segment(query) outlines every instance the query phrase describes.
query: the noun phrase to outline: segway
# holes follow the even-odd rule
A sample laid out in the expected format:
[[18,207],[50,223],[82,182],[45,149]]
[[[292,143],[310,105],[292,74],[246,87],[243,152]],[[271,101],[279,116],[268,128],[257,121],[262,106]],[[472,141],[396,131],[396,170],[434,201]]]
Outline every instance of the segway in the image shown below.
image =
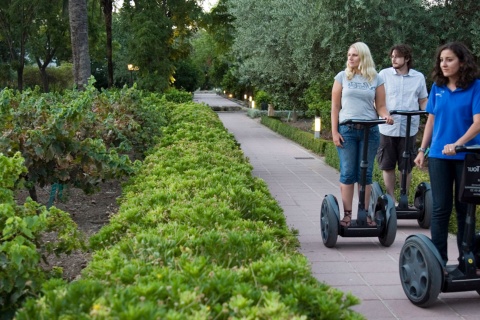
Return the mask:
[[[427,230],[430,226],[432,210],[432,202],[431,187],[429,183],[425,182],[421,182],[417,187],[415,193],[413,205],[409,207],[407,184],[407,175],[411,168],[410,158],[411,156],[411,145],[409,136],[411,125],[411,117],[417,115],[425,114],[428,112],[421,110],[410,111],[408,110],[394,110],[389,113],[407,116],[407,122],[405,140],[405,150],[401,157],[404,159],[405,165],[401,173],[402,176],[400,194],[396,211],[397,219],[417,219],[419,226]],[[377,181],[372,184],[372,196],[374,199],[384,192]]]
[[[463,260],[457,265],[450,265],[444,266],[441,256],[430,239],[422,234],[412,235],[407,238],[400,253],[399,264],[399,270],[402,287],[409,300],[415,305],[421,307],[428,307],[435,302],[440,292],[477,291],[480,295],[480,273],[476,273],[480,267],[480,233],[475,234],[475,218],[476,204],[480,204],[480,178],[478,171],[480,164],[480,146],[456,146],[456,152],[463,152],[468,151],[473,153],[467,155],[464,165],[469,174],[464,173],[462,187],[459,191],[460,201],[468,203],[468,207],[466,219],[464,237],[462,241],[461,250],[463,254]],[[471,251],[473,242],[475,242],[474,252]],[[471,166],[472,160],[475,164]]]
[[[371,206],[372,210],[365,209],[365,197],[366,177],[368,165],[368,142],[370,127],[386,122],[382,119],[376,119],[374,120],[346,120],[339,125],[359,125],[363,127],[364,135],[364,144],[362,152],[362,157],[360,165],[361,173],[359,184],[359,199],[357,216],[356,220],[352,219],[349,226],[344,226],[340,225],[340,214],[337,200],[334,195],[328,194],[324,197],[321,208],[320,220],[322,240],[325,246],[330,248],[335,246],[338,236],[347,237],[377,237],[383,246],[388,247],[394,242],[396,234],[397,224],[394,201],[389,194],[381,194],[375,200],[375,205]],[[367,222],[367,214],[371,220],[376,222],[376,226],[369,226]]]

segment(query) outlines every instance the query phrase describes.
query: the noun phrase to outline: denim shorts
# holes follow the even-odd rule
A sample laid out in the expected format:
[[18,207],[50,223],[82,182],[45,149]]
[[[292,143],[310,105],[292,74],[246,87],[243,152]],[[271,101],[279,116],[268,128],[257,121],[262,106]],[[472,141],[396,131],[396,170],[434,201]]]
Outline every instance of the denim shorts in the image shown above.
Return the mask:
[[[362,159],[364,142],[364,129],[358,129],[351,125],[341,125],[339,128],[339,132],[342,136],[344,140],[342,148],[338,147],[337,148],[340,161],[340,183],[345,184],[352,184],[360,182],[361,172],[360,164]],[[366,176],[366,185],[371,184],[372,182],[372,176],[375,158],[379,144],[380,135],[378,126],[373,126],[369,128],[369,136],[367,156],[368,166]]]

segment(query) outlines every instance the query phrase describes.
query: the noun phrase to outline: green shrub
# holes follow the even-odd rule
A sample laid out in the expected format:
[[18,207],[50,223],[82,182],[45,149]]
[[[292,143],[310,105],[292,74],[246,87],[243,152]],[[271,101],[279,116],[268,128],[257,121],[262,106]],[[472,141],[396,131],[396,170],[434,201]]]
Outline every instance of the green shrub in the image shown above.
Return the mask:
[[[68,63],[65,63],[57,67],[47,67],[46,71],[48,76],[49,88],[49,92],[62,92],[68,89],[72,89],[74,85],[73,73],[72,68],[72,64]],[[37,66],[26,66],[24,70],[24,88],[29,88],[33,89],[36,86],[43,87],[40,72]]]
[[193,97],[192,93],[183,90],[179,90],[174,88],[169,88],[164,94],[165,99],[170,102],[181,103],[189,102],[192,101]]
[[[49,276],[60,276],[54,273],[50,275],[45,273],[40,264],[41,257],[50,254],[68,253],[84,247],[82,236],[79,232],[76,225],[68,214],[54,207],[48,210],[43,206],[29,199],[21,207],[15,203],[13,190],[18,181],[20,175],[25,173],[26,169],[23,165],[24,160],[17,152],[13,157],[9,158],[0,153],[0,228],[1,232],[0,253],[0,315],[10,317],[26,298],[38,295],[42,285]],[[55,240],[47,242],[42,241],[45,232],[55,232],[57,236]]]
[[262,90],[260,90],[255,93],[255,99],[254,99],[258,107],[256,108],[259,108],[262,102],[263,103],[267,103],[267,104],[272,102],[272,99],[270,95],[266,92]]
[[92,260],[82,274],[82,279],[69,284],[56,281],[47,282],[39,299],[30,299],[15,317],[20,320],[34,318],[55,319],[73,316],[77,318],[132,319],[231,319],[236,318],[269,319],[358,319],[362,317],[350,308],[358,303],[358,299],[317,281],[312,275],[307,258],[297,251],[299,244],[294,231],[288,228],[282,209],[269,192],[265,182],[252,176],[252,168],[232,135],[226,131],[218,117],[208,106],[190,103],[168,107],[169,126],[164,130],[160,143],[145,160],[141,170],[126,184],[119,212],[111,219],[111,223],[91,238],[91,247],[95,252]]

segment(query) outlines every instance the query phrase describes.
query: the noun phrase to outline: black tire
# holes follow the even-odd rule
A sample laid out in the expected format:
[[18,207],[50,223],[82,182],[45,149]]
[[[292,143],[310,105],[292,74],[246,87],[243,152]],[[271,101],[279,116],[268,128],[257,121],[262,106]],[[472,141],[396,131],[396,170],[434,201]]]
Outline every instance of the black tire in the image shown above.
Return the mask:
[[443,270],[440,264],[432,252],[424,241],[414,236],[407,239],[400,252],[399,265],[399,270],[401,282],[404,291],[410,301],[417,306],[422,307],[427,307],[431,305],[436,301],[441,289],[443,279],[442,274]]
[[[380,242],[383,246],[387,247],[391,246],[394,242],[396,237],[397,227],[397,218],[393,199],[388,195],[383,195],[381,199],[378,200],[377,210],[381,211],[376,214],[381,214],[384,222],[383,230],[378,238]],[[387,210],[391,211],[390,212],[389,218],[387,221]]]
[[428,187],[426,191],[423,194],[423,215],[419,218],[417,220],[418,223],[421,228],[428,229],[430,228],[432,212],[433,210],[433,205],[432,194],[430,186],[426,183],[427,187]]
[[337,199],[332,195],[326,195],[322,203],[321,209],[320,220],[320,224],[322,239],[323,242],[326,247],[330,248],[334,247],[337,241],[338,236],[339,222],[338,213],[339,209]]
[[371,186],[370,200],[369,205],[368,211],[373,215],[375,212],[375,208],[377,204],[378,199],[383,193],[383,191],[381,187],[378,182],[373,182]]

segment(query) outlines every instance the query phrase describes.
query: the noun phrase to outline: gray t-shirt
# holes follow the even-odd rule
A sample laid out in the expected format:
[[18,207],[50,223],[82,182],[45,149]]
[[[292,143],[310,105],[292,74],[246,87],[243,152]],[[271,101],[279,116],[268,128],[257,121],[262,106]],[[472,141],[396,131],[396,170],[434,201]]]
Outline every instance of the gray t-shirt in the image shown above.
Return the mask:
[[339,123],[348,119],[358,119],[367,120],[378,119],[378,117],[374,104],[376,88],[384,83],[383,79],[377,75],[370,84],[367,79],[360,75],[356,74],[351,80],[347,80],[345,71],[341,71],[336,75],[334,79],[339,82],[342,86],[341,109],[339,115]]

